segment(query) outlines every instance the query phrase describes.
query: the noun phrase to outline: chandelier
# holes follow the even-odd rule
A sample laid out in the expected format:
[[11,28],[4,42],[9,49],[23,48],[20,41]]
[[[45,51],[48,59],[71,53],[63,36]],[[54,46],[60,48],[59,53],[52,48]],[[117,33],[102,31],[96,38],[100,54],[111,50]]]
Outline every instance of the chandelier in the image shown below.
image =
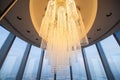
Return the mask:
[[46,56],[44,56],[48,59],[49,65],[50,65],[53,72],[56,71],[62,71],[66,70],[67,66],[69,66],[71,65],[73,61],[77,61],[78,50],[81,50],[81,46],[88,44],[87,33],[89,32],[86,29],[81,13],[80,9],[77,8],[74,0],[49,0],[48,3],[46,11],[44,17],[42,19],[39,31],[38,32],[40,36],[42,39],[41,48],[46,42]]

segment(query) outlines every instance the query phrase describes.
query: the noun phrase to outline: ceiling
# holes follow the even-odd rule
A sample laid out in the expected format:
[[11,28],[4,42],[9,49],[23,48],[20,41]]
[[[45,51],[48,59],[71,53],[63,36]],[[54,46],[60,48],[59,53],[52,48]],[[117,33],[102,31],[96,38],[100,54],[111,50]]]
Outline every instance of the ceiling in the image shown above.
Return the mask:
[[[36,46],[40,46],[41,40],[37,32],[33,26],[30,15],[29,6],[30,0],[18,0],[16,3],[5,16],[0,22],[1,25],[8,30],[17,36],[26,41]],[[89,45],[90,45],[105,38],[117,30],[120,29],[120,0],[98,0],[98,8],[97,13],[94,24],[93,25],[91,29],[88,34]],[[7,8],[14,0],[10,0],[4,1],[6,0],[0,0],[0,16],[2,15],[2,11],[3,13]],[[46,9],[46,7],[48,0],[41,0],[41,4],[40,2],[41,7],[42,13],[38,13],[41,15],[39,16],[44,16],[44,13]],[[78,3],[82,0],[75,0],[78,6],[81,5]],[[90,0],[83,0],[87,3],[85,4],[89,4],[91,2],[87,2]],[[89,14],[85,14],[86,16]],[[81,7],[80,8],[81,10]]]

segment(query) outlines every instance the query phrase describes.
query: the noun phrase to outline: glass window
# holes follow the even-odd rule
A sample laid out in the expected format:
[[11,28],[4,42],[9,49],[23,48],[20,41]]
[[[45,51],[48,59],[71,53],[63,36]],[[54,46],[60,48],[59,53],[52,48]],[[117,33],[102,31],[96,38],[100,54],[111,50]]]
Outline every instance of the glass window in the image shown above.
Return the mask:
[[72,65],[72,70],[73,80],[87,80],[87,78],[84,64],[82,55],[81,51],[79,51],[77,59],[78,59],[77,62],[73,62]]
[[9,51],[4,63],[3,64],[3,65],[0,71],[0,79],[3,80],[8,80],[6,79],[11,80],[9,79],[15,80],[17,74],[21,61],[24,54],[24,52],[26,48],[27,43],[22,40],[18,38],[16,38],[11,48],[10,47],[10,51]]
[[30,52],[27,62],[25,69],[24,75],[23,76],[23,80],[35,80],[37,77],[37,73],[39,65],[39,63],[41,56],[40,58],[41,54],[41,49],[37,47],[33,46],[32,45]]
[[0,27],[0,50],[2,46],[7,38],[9,34],[10,33],[1,26]]
[[51,67],[48,63],[48,59],[46,59],[45,55],[46,56],[46,52],[45,50],[45,54],[43,61],[42,69],[41,78],[40,80],[54,80],[54,73],[51,72]]
[[56,78],[56,80],[71,80],[70,73],[70,67],[69,65],[65,71],[57,71]]
[[97,50],[95,45],[90,46],[83,49],[85,49],[85,53],[83,54],[85,54],[87,58],[88,64],[90,71],[90,75],[91,73],[92,80],[107,80],[107,78],[102,64]]
[[112,71],[112,72],[114,75],[116,79],[116,80],[120,79],[120,47],[115,39],[113,35],[109,36],[109,37],[105,39],[100,42],[103,49],[106,57],[107,57],[108,62]]

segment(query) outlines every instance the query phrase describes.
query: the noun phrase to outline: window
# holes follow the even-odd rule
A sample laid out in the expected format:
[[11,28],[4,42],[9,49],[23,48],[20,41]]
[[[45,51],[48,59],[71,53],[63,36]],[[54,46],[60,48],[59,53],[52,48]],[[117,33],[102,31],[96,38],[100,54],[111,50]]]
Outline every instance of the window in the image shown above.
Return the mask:
[[0,50],[2,46],[7,38],[9,34],[10,33],[1,26],[0,27]]
[[27,43],[22,40],[18,38],[16,38],[9,52],[8,53],[7,58],[6,56],[5,62],[4,62],[0,72],[0,79],[4,80],[6,79],[10,80],[9,79],[15,80],[19,67],[23,56],[24,52],[26,48]]
[[[94,45],[87,47],[84,48],[84,57],[83,57],[81,52],[79,51],[78,50],[77,60],[78,58],[77,62],[74,62],[74,59],[72,65],[71,64],[72,70],[72,74],[73,80],[87,80],[87,76],[86,74],[85,67],[83,59],[85,58],[85,62],[86,60],[88,64],[87,68],[88,67],[90,71],[90,75],[92,79],[93,80],[107,80],[106,74],[104,70],[103,65],[101,61],[102,56],[100,57],[95,44]],[[24,55],[25,49],[26,51],[27,44],[26,42],[17,37],[16,37],[9,51],[8,50],[8,54],[0,70],[0,80],[16,80],[16,77],[22,60]],[[110,66],[111,71],[115,78],[115,80],[119,80],[120,78],[120,47],[113,35],[112,35],[107,38],[101,41],[100,42],[102,48],[100,49],[103,49],[103,54],[105,54],[105,56],[109,65],[106,66]],[[40,60],[42,59],[41,53],[41,49],[37,47],[33,46],[32,46],[28,57],[24,72],[23,76],[23,80],[36,80],[37,76],[37,74],[39,67]],[[51,70],[51,67],[48,62],[49,62],[47,58],[46,57],[46,53],[45,51],[45,55],[43,59],[43,64],[40,66],[42,66],[41,79],[39,80],[54,80],[55,73]],[[65,73],[61,71],[56,72],[56,80],[69,80],[71,79],[70,70],[70,66],[67,66],[67,68],[65,71]],[[0,27],[0,49],[6,40],[10,32],[5,29],[1,26]],[[117,34],[114,36],[117,36],[119,42],[119,32],[114,33]],[[105,60],[103,59],[102,59],[103,62]]]
[[45,54],[43,61],[42,70],[41,76],[41,80],[54,80],[54,73],[51,72],[51,67],[48,63],[48,61],[45,56],[46,56],[46,51]]
[[37,47],[33,46],[32,45],[30,52],[27,62],[24,74],[23,76],[23,80],[35,80],[37,76],[38,66],[39,68],[39,63],[41,56],[41,49]]
[[90,46],[86,48],[85,49],[85,53],[84,54],[86,55],[88,64],[90,71],[90,75],[91,73],[92,80],[107,80],[107,78],[102,64],[100,58],[98,54],[98,52],[95,45],[91,45],[93,46]]
[[114,33],[120,43],[120,30],[119,30]]
[[56,80],[71,80],[70,77],[70,67],[68,66],[66,70],[64,71],[66,72],[62,71],[58,71],[56,75],[56,77],[57,75]]
[[109,36],[109,37],[105,39],[100,42],[103,49],[106,57],[107,59],[113,74],[115,76],[116,80],[119,80],[120,78],[120,61],[119,63],[120,59],[120,48],[113,35]]
[[73,62],[72,65],[72,72],[73,80],[87,80],[86,71],[85,73],[85,68],[83,60],[82,54],[79,50],[78,57],[76,58],[78,58],[77,62]]

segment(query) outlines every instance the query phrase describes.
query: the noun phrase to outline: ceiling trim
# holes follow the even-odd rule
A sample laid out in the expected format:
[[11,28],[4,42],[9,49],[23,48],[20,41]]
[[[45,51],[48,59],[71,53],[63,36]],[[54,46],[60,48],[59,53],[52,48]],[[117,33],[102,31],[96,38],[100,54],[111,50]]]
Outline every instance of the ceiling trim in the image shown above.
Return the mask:
[[113,26],[100,36],[96,39],[86,46],[83,47],[86,47],[92,45],[106,38],[112,34],[119,29],[120,29],[120,20],[118,20]]
[[[23,36],[18,38],[21,38],[27,42],[36,46],[39,47],[39,45],[36,45],[32,43],[36,43],[32,41],[21,33],[21,32],[12,25],[12,23],[10,23],[10,22],[5,16],[4,19],[16,32],[21,36]],[[1,25],[5,26],[2,24],[1,24]],[[14,33],[14,35],[15,35],[15,34]],[[17,36],[17,35],[16,34],[16,36]],[[23,37],[25,38],[22,38]]]

